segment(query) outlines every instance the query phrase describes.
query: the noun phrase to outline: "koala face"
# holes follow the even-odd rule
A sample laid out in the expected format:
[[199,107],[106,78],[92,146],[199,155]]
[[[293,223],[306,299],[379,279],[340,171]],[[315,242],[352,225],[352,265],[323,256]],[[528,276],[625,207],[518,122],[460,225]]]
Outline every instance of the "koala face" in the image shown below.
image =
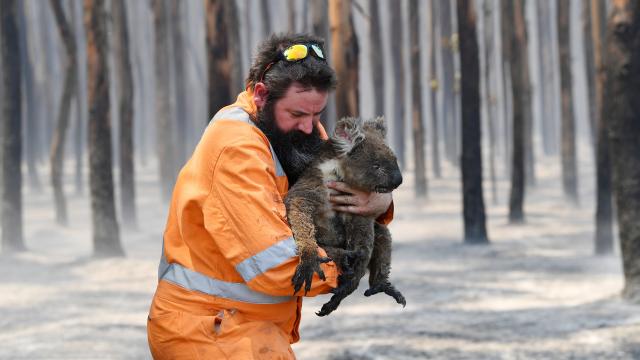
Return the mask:
[[336,126],[336,132],[332,138],[342,145],[340,163],[345,182],[363,190],[379,192],[390,192],[398,187],[402,182],[402,176],[395,155],[385,142],[384,138],[386,130],[382,118],[363,122],[361,119],[346,118],[340,120]]

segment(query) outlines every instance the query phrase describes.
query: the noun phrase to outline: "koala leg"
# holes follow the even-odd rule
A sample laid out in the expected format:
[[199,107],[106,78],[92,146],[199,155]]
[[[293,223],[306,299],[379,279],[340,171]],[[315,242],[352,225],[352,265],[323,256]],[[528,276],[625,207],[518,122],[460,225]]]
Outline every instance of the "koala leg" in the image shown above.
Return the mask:
[[361,249],[351,250],[336,247],[324,246],[323,248],[327,253],[327,254],[338,266],[342,273],[349,275],[354,274],[354,269],[356,265],[356,261],[359,259],[364,259],[367,255],[365,251]]
[[347,243],[347,250],[358,254],[361,256],[355,256],[352,267],[353,271],[348,273],[343,272],[338,279],[339,286],[333,290],[333,294],[329,302],[325,303],[317,314],[319,316],[325,316],[336,310],[342,300],[355,291],[358,287],[361,278],[365,275],[371,254],[373,243],[373,227],[371,219],[355,216],[345,223]]
[[389,281],[391,254],[392,250],[391,243],[391,235],[386,226],[376,223],[374,226],[375,239],[374,241],[373,250],[369,264],[369,282],[370,288],[365,291],[365,296],[370,296],[380,292],[383,292],[392,297],[400,304],[406,307],[406,299]]
[[326,279],[323,271],[320,266],[321,263],[325,263],[331,260],[327,257],[322,257],[318,256],[317,245],[315,238],[316,229],[313,218],[313,209],[303,198],[294,198],[287,202],[287,217],[295,239],[298,254],[301,260],[292,279],[292,283],[294,287],[294,295],[304,286],[305,290],[305,294],[310,290],[314,273],[317,273],[321,280]]

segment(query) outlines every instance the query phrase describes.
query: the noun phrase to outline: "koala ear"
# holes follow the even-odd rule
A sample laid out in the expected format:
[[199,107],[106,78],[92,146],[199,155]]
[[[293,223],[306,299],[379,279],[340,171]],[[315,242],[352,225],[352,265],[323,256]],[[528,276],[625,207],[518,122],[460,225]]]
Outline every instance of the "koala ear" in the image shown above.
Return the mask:
[[337,123],[332,139],[338,153],[345,155],[351,151],[357,144],[364,140],[363,125],[363,121],[359,118],[347,117],[340,119]]
[[382,138],[386,138],[387,129],[386,126],[385,121],[383,116],[379,116],[371,120],[366,121],[364,125],[365,129],[374,131],[378,133],[379,133]]

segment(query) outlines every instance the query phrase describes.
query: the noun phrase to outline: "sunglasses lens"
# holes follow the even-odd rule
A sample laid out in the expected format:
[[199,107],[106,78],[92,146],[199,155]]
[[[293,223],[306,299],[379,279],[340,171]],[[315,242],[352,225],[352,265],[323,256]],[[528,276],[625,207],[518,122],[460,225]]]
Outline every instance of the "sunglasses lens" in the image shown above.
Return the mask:
[[298,60],[303,59],[307,56],[307,47],[304,45],[297,44],[290,47],[285,50],[283,54],[287,61],[294,61]]
[[311,47],[315,53],[317,57],[318,57],[321,59],[325,59],[324,55],[321,49],[318,45],[312,44]]

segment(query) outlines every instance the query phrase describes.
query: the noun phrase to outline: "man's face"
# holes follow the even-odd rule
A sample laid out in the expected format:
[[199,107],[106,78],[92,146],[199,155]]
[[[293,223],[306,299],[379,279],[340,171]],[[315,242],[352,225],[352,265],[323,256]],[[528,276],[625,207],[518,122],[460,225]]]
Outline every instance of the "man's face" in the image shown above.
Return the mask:
[[268,138],[286,173],[290,183],[295,183],[302,172],[310,163],[322,143],[317,127],[321,115],[325,108],[328,97],[328,92],[304,87],[294,82],[282,98],[273,103],[266,103],[258,112],[258,126]]

